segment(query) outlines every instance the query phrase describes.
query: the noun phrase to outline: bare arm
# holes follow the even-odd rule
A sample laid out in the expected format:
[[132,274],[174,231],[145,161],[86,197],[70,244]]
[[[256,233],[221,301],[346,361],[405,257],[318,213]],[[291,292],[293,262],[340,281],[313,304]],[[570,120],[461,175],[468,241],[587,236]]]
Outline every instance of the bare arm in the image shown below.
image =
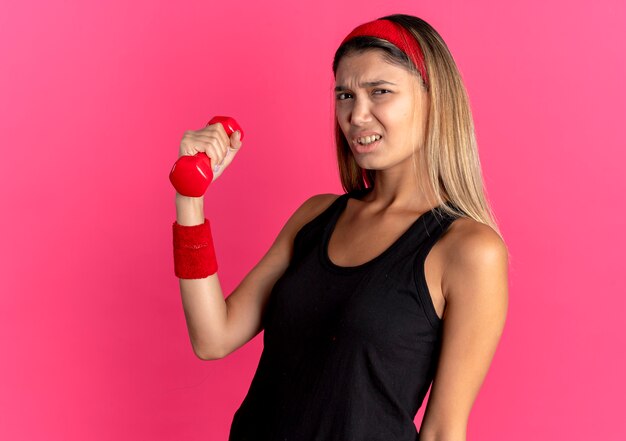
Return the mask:
[[[194,352],[199,358],[208,359],[218,358],[216,349],[221,341],[221,333],[225,326],[226,314],[226,307],[217,273],[201,279],[179,279],[179,284],[188,331]],[[204,223],[203,197],[197,198],[186,197],[176,193],[176,203],[177,223],[186,226],[198,225]]]
[[[274,284],[287,268],[291,259],[293,250],[293,240],[299,229],[328,207],[337,196],[332,194],[321,194],[309,198],[296,210],[283,227],[269,250],[229,296],[225,300],[219,281],[217,273],[202,279],[180,279],[181,294],[189,334],[195,354],[201,359],[208,360],[223,358],[248,342],[262,330],[261,323],[262,313]],[[204,221],[204,216],[201,198],[186,198],[177,194],[177,222],[182,225],[198,225]]]
[[446,300],[443,322],[443,339],[441,353],[420,432],[420,438],[424,441],[465,441],[467,424],[472,406],[487,373],[503,330],[508,304],[508,259],[506,247],[499,236],[489,227],[475,222],[473,226],[466,223],[465,228],[459,229],[457,238],[446,261],[446,266],[442,280],[442,287]]

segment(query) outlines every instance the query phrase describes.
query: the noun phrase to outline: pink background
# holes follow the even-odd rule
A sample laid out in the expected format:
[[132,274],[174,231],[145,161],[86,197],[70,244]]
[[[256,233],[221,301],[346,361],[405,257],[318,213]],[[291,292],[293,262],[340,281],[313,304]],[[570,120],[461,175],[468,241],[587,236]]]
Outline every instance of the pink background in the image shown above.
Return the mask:
[[[0,133],[3,150],[0,166],[1,225],[0,328],[0,440],[226,440],[232,416],[247,391],[262,348],[262,334],[224,360],[204,362],[194,356],[188,337],[172,257],[171,224],[175,218],[174,191],[167,178],[184,131],[200,129],[215,114],[234,115],[247,132],[241,152],[207,194],[205,212],[212,222],[224,292],[227,296],[270,246],[286,219],[304,199],[319,192],[341,193],[332,143],[332,57],[339,42],[355,25],[393,12],[422,16],[440,32],[455,57],[470,95],[487,189],[510,250],[510,306],[504,335],[469,420],[468,440],[626,440],[623,415],[624,379],[624,182],[626,94],[626,4],[623,0],[498,2],[336,1],[216,2],[3,2],[0,11]],[[419,428],[425,404],[415,420]]]

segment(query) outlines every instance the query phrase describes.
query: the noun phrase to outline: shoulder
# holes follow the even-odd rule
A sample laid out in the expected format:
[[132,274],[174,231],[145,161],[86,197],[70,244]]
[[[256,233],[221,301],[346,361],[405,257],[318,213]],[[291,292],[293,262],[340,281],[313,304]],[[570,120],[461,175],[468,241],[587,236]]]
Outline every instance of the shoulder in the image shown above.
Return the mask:
[[314,195],[306,199],[293,213],[287,222],[284,228],[292,236],[302,227],[326,210],[340,195],[329,194],[320,194]]
[[314,195],[305,200],[301,205],[299,209],[304,210],[302,211],[320,212],[320,213],[330,206],[334,201],[340,197],[339,195],[328,193]]
[[284,269],[290,260],[293,249],[294,240],[298,232],[307,224],[329,207],[339,196],[332,194],[319,194],[310,197],[300,204],[287,220],[281,229],[267,254],[272,262],[279,262],[272,264]]
[[332,205],[333,202],[341,196],[329,193],[325,193],[314,195],[305,200],[299,207],[294,215],[295,215],[307,222],[311,220],[323,212]]
[[[462,217],[455,220],[451,225],[445,235],[444,257],[445,261],[442,283],[443,293],[447,300],[450,296],[461,295],[474,283],[474,288],[479,290],[481,285],[488,283],[488,279],[497,280],[502,284],[506,281],[506,275],[508,268],[508,251],[505,243],[497,232],[489,226],[469,218]],[[499,291],[504,292],[504,288]]]

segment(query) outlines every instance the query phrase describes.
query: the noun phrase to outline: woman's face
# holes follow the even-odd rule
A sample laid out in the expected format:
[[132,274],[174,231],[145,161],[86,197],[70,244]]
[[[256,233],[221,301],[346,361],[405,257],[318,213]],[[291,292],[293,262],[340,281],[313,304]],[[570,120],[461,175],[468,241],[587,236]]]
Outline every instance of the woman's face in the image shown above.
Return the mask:
[[[389,64],[382,56],[383,52],[377,49],[343,56],[337,67],[335,86],[335,116],[359,166],[366,169],[385,170],[411,159],[413,152],[422,148],[424,134],[428,113],[428,95],[420,85],[418,77],[401,67]],[[381,137],[378,141],[371,139],[364,139],[367,135]]]

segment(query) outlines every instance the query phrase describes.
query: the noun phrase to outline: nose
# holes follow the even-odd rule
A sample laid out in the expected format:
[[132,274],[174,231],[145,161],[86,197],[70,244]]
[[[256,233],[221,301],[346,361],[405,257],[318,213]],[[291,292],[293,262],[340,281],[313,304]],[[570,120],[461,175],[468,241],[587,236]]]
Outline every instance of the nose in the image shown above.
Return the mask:
[[350,121],[353,125],[357,126],[361,125],[370,121],[372,117],[370,112],[369,103],[363,99],[359,99],[355,97],[353,102],[353,106],[351,110]]

